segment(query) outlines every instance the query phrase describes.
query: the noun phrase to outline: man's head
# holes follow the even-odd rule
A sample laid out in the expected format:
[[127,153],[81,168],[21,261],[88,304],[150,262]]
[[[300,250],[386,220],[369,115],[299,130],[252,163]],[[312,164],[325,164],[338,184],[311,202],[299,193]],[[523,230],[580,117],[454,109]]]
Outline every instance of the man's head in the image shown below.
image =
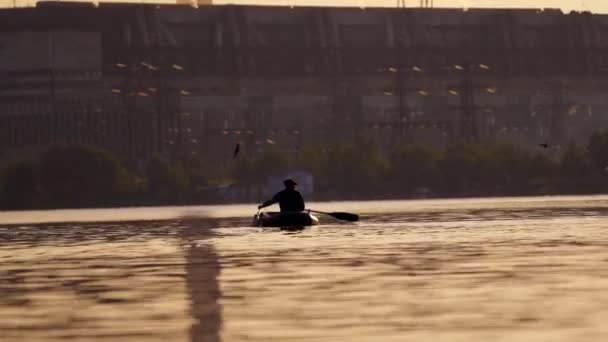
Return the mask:
[[290,188],[291,189],[295,188],[297,184],[294,180],[290,179],[285,179],[283,183],[286,188]]

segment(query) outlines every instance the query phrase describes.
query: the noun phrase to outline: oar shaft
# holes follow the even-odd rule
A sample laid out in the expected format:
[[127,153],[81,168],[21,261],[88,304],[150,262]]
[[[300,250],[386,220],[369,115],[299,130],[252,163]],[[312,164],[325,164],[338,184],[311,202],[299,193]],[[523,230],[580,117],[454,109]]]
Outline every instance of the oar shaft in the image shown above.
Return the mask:
[[306,209],[310,212],[311,212],[323,214],[328,214],[330,213],[314,210],[310,209]]

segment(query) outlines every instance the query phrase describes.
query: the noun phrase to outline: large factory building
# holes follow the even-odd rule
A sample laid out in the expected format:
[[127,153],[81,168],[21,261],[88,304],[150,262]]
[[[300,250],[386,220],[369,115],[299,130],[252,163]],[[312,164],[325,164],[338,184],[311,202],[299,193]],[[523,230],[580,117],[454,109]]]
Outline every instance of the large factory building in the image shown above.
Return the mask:
[[593,131],[608,127],[608,110],[605,94],[608,89],[608,16],[545,10],[486,9],[360,8],[113,4],[59,3],[45,2],[34,8],[0,9],[0,159],[35,151],[56,141],[82,142],[103,145],[134,166],[141,166],[152,154],[174,155],[193,152],[220,166],[230,158],[233,145],[239,141],[252,155],[271,147],[290,153],[312,144],[328,147],[362,136],[372,140],[386,151],[404,143],[420,143],[443,147],[456,142],[505,142],[531,149],[548,142],[556,151],[571,142],[584,142]]

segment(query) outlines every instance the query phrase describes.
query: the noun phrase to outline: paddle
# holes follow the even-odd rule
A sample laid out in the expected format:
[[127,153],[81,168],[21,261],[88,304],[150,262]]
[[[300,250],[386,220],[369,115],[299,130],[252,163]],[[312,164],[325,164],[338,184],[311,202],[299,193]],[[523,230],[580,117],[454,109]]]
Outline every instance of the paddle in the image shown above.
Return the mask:
[[356,214],[349,213],[343,212],[325,212],[308,209],[306,209],[310,212],[318,213],[328,215],[340,220],[349,221],[354,222],[359,220],[359,216]]

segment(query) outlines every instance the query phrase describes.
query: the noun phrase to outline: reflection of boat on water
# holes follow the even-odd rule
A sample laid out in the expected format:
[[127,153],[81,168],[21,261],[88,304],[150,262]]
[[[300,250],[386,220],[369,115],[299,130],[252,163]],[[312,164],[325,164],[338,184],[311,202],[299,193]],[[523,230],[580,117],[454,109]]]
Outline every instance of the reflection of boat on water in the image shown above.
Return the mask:
[[319,219],[307,211],[303,211],[301,212],[259,212],[254,216],[253,223],[254,226],[267,227],[299,227],[310,226],[319,224]]

